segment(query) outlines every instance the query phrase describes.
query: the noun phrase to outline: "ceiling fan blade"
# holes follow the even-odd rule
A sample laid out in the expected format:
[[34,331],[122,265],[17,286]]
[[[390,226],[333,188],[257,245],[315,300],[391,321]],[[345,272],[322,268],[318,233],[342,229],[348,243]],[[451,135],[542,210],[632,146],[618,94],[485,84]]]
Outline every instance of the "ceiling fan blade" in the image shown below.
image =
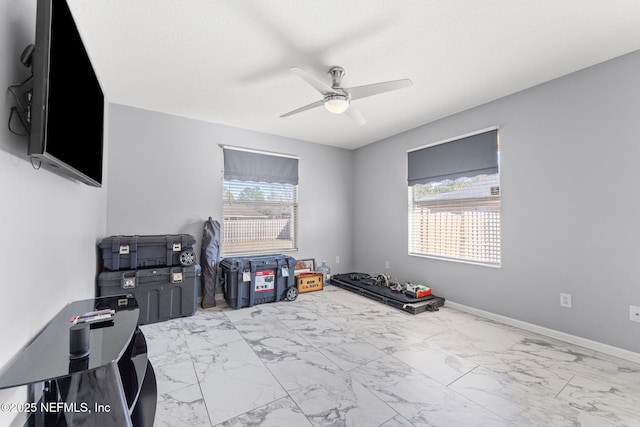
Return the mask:
[[297,109],[289,112],[280,116],[282,119],[282,117],[286,117],[311,109],[324,105],[324,101],[320,100]]
[[408,87],[413,84],[411,80],[407,79],[402,79],[393,81],[371,84],[345,89],[349,92],[352,101],[375,95]]
[[294,66],[289,69],[313,87],[319,92],[323,95],[330,93],[336,93],[336,91],[326,84],[318,80],[301,69]]
[[347,115],[347,116],[357,123],[359,126],[363,126],[366,122],[366,121],[358,109],[352,104],[350,104],[349,108],[343,113]]

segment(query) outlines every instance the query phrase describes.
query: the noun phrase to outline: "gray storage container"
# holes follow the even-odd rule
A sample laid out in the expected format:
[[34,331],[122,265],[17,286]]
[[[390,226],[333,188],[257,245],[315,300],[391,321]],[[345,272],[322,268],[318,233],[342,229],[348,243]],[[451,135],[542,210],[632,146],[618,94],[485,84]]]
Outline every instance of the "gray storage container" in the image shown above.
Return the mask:
[[235,309],[252,306],[258,304],[273,302],[285,299],[290,301],[296,299],[298,292],[295,286],[294,269],[296,260],[290,256],[280,255],[266,255],[262,256],[233,257],[224,258],[220,263],[224,284],[223,291],[225,299],[231,307]]
[[98,288],[99,296],[108,296],[126,294],[132,294],[136,299],[140,308],[139,324],[148,324],[180,317],[190,316],[194,314],[197,308],[197,300],[201,270],[199,265],[183,267],[166,267],[154,269],[148,269],[121,271],[104,271],[98,275]]
[[165,266],[188,266],[196,264],[196,257],[193,247],[196,240],[191,234],[176,234],[174,235],[133,235],[129,236],[121,235],[111,236],[103,239],[98,245],[102,253],[103,264],[105,269],[114,271],[119,270],[132,270],[138,268],[145,268]]

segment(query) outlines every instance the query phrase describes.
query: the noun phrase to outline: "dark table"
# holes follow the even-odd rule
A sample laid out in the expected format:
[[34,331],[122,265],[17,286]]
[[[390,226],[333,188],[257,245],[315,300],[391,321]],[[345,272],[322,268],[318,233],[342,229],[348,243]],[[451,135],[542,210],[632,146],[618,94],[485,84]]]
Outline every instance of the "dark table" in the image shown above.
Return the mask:
[[[27,426],[152,426],[156,409],[157,393],[155,375],[148,359],[146,341],[138,326],[139,309],[136,300],[130,295],[118,295],[72,302],[62,309],[31,342],[26,345],[0,372],[0,389],[28,386],[24,402],[5,403],[14,406],[2,409],[18,413],[27,413]],[[101,309],[113,309],[115,313],[111,320],[91,324],[89,332],[89,354],[82,358],[70,357],[70,330],[72,317]]]

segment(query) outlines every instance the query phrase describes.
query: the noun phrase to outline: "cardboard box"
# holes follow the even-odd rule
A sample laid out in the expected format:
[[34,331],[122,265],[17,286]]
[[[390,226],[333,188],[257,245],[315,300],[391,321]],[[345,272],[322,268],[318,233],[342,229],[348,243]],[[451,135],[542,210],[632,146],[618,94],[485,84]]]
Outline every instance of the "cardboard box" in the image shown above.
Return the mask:
[[323,289],[323,273],[312,272],[310,273],[303,273],[296,276],[296,285],[299,293],[304,293],[314,291],[318,291]]

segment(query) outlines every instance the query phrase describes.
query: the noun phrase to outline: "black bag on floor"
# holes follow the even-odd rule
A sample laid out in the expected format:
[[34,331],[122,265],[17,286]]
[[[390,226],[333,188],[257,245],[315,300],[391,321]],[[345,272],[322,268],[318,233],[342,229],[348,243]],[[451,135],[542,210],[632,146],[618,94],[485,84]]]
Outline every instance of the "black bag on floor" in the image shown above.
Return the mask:
[[203,285],[202,302],[202,308],[216,307],[216,302],[215,297],[218,278],[218,265],[220,254],[221,224],[210,217],[204,225],[201,253],[202,281]]

